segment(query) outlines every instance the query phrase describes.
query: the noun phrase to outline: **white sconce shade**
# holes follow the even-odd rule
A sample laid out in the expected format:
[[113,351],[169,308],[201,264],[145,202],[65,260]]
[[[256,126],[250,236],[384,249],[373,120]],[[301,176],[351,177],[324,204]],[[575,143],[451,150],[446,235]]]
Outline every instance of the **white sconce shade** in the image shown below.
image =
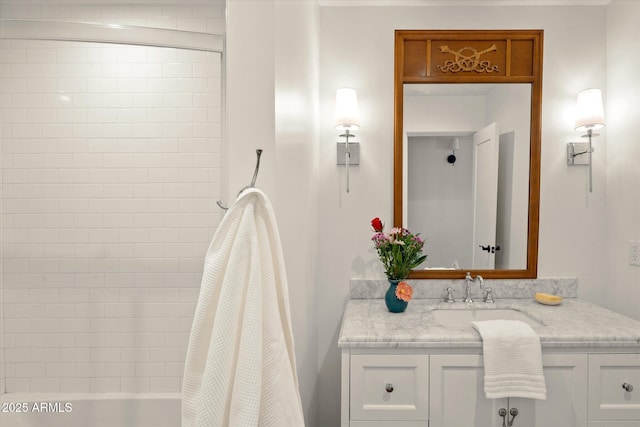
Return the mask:
[[453,137],[451,143],[451,148],[453,151],[461,149],[460,148],[459,137]]
[[358,106],[357,94],[355,90],[351,88],[342,88],[337,90],[336,94],[335,125],[337,129],[341,130],[358,129],[360,125]]
[[577,113],[575,125],[575,129],[579,131],[595,130],[605,127],[605,122],[601,90],[599,89],[586,89],[577,94]]

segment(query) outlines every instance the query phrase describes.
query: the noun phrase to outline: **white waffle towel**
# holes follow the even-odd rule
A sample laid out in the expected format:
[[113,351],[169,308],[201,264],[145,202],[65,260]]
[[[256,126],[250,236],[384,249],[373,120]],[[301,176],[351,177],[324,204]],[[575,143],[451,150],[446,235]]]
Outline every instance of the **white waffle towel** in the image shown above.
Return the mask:
[[304,427],[304,421],[297,376],[285,268],[279,235],[272,207],[264,193],[257,189],[247,189],[239,197],[225,215],[210,245],[206,256],[199,298],[193,322],[186,359],[182,395],[182,427]]
[[484,390],[487,398],[519,397],[546,400],[546,386],[543,373],[541,347],[539,337],[529,325],[521,321],[512,320],[471,321],[473,327],[479,332],[483,340],[484,370]]

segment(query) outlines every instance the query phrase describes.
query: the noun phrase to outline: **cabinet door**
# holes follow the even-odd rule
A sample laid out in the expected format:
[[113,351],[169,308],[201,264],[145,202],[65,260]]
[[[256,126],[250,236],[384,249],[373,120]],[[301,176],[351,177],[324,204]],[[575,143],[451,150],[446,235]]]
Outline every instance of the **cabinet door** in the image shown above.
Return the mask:
[[431,356],[430,378],[431,382],[430,393],[430,427],[481,427],[502,426],[502,418],[497,414],[500,408],[510,409],[517,408],[518,412],[512,427],[548,427],[552,426],[575,427],[587,427],[587,355],[543,355],[543,364],[547,393],[547,401],[517,398],[501,399],[486,399],[484,391],[484,373],[482,356],[465,355]]
[[[591,354],[589,358],[589,418],[593,420],[635,420],[640,426],[640,354]],[[626,389],[622,385],[627,385]]]
[[428,418],[428,364],[429,356],[425,355],[351,355],[350,417],[353,425],[353,420],[363,420],[380,421],[386,420],[401,421],[424,420],[425,425]]
[[484,391],[484,372],[482,355],[431,355],[430,360],[430,385],[429,389],[430,399],[430,427],[498,427],[502,425],[502,418],[497,414],[500,408],[508,408],[507,399],[486,399]]
[[587,427],[587,354],[543,354],[543,368],[547,392],[547,400],[537,400],[518,398],[509,398],[510,408],[517,408],[519,413],[512,427],[548,427],[552,426],[575,427]]

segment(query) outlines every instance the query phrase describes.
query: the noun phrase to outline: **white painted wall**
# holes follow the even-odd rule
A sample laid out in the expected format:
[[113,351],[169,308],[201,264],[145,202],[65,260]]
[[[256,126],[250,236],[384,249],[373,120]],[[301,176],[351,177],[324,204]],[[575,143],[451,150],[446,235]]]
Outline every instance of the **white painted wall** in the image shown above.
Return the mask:
[[318,111],[318,6],[313,2],[262,0],[255,1],[229,0],[227,13],[228,55],[227,72],[229,159],[230,178],[229,193],[233,197],[250,179],[255,160],[255,148],[264,148],[264,153],[257,185],[265,191],[272,201],[278,222],[287,268],[300,391],[307,427],[317,426],[317,319],[316,280],[318,236],[322,231],[318,229]]
[[[605,150],[598,144],[594,168],[594,193],[588,194],[584,169],[566,167],[565,142],[580,138],[573,130],[573,109],[577,92],[586,87],[605,85],[606,53],[605,7],[323,7],[320,13],[320,222],[318,273],[318,346],[320,368],[318,406],[323,409],[318,424],[325,426],[338,425],[339,403],[339,351],[336,344],[342,312],[348,296],[348,279],[354,277],[384,277],[370,242],[370,219],[378,215],[389,225],[392,221],[393,101],[393,29],[494,28],[540,28],[545,30],[543,99],[541,216],[539,276],[577,276],[580,281],[580,296],[592,301],[601,301],[606,291],[602,285],[606,278],[603,262],[605,207]],[[332,119],[335,88],[350,85],[358,90],[363,124],[358,133],[361,140],[361,164],[351,170],[351,195],[344,195],[342,168],[336,166]],[[600,142],[607,140],[603,133]]]
[[410,135],[425,132],[473,132],[483,128],[486,124],[485,95],[434,96],[405,96],[404,103],[404,112],[403,131]]
[[[495,268],[499,269],[522,268],[526,267],[526,239],[519,251],[521,255],[525,255],[520,260],[519,265],[511,261],[516,259],[516,252],[512,258],[511,251],[518,248],[512,238],[512,225],[513,203],[514,195],[518,195],[513,189],[514,174],[515,132],[508,132],[500,135],[499,140],[499,158],[497,212],[497,219],[496,240],[498,245],[500,245],[500,250],[496,252],[495,263]],[[526,227],[522,231],[526,237]]]
[[318,378],[317,323],[318,312],[316,274],[320,267],[317,261],[319,225],[318,190],[319,186],[318,159],[319,148],[318,129],[318,88],[319,84],[318,63],[318,8],[314,2],[286,1],[280,0],[275,2],[276,22],[276,88],[275,100],[276,124],[276,192],[278,199],[276,209],[287,267],[293,327],[296,341],[296,353],[300,390],[307,427],[321,426],[317,422],[317,407],[316,390]]
[[[424,267],[451,267],[456,260],[461,267],[472,265],[473,216],[472,189],[472,170],[473,146],[470,134],[486,125],[485,97],[481,95],[435,96],[409,96],[404,97],[404,118],[403,122],[407,183],[405,214],[406,218],[405,225],[413,232],[419,232],[431,249]],[[460,134],[460,149],[457,153],[459,160],[454,168],[445,160],[450,153],[450,138],[411,136],[439,133],[447,135]]]
[[640,320],[640,267],[629,265],[627,261],[628,241],[640,239],[640,167],[637,162],[640,157],[640,138],[637,132],[637,128],[640,121],[640,84],[637,71],[640,67],[640,58],[631,52],[637,51],[637,41],[640,37],[640,28],[637,23],[640,12],[640,2],[616,0],[607,8],[607,89],[605,93],[607,128],[607,210],[606,228],[607,239],[605,251],[601,251],[600,262],[606,265],[608,274],[607,279],[602,285],[608,307]]
[[409,198],[407,228],[415,233],[419,232],[432,250],[426,262],[422,267],[437,268],[451,268],[455,261],[462,267],[472,265],[473,223],[472,173],[473,165],[473,144],[471,136],[459,136],[460,150],[456,151],[457,162],[453,166],[447,162],[447,156],[451,154],[451,137],[431,136],[409,138],[408,149],[408,166],[411,177],[409,181],[407,194]]

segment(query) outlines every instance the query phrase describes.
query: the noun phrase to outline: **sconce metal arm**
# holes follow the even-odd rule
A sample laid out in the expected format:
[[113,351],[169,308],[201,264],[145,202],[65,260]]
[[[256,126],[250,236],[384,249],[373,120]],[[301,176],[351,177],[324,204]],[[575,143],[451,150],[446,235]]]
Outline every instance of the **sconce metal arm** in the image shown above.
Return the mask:
[[345,154],[346,176],[346,192],[348,193],[350,192],[349,175],[350,156],[349,145],[349,140],[350,136],[352,136],[349,129],[345,129],[345,133],[339,136],[345,138]]
[[592,192],[592,155],[593,151],[592,144],[592,136],[593,132],[592,129],[588,129],[587,133],[588,141],[588,147],[587,151],[589,152],[589,160],[588,164],[589,172],[589,192]]
[[[586,135],[583,135],[583,137],[588,138],[587,146],[583,151],[577,152],[574,151],[579,144],[582,149],[584,143],[568,143],[567,148],[567,153],[568,155],[567,160],[569,165],[575,165],[579,164],[588,166],[588,172],[589,192],[592,192],[593,185],[592,184],[592,154],[594,151],[592,144],[592,137],[598,135],[593,133],[593,129],[589,128]],[[583,154],[588,154],[588,159],[584,160],[579,163],[575,160],[578,156],[585,155]]]
[[580,155],[590,153],[590,151],[586,150],[578,153],[575,153],[571,154],[572,157],[576,157]]

